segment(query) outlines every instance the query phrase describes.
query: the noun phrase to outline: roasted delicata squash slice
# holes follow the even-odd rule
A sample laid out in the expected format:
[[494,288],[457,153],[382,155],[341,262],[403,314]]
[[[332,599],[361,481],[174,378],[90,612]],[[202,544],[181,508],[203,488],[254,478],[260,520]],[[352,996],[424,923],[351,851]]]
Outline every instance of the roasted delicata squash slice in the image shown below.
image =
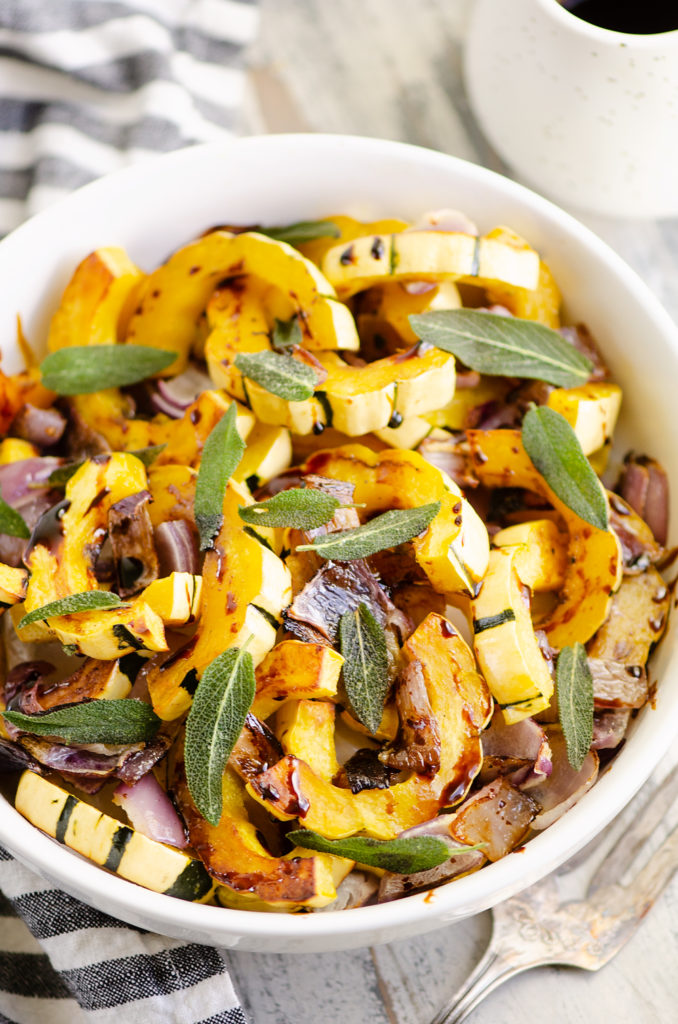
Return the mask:
[[[540,260],[537,286],[533,288],[528,288],[495,282],[486,285],[487,302],[504,306],[516,317],[537,321],[555,329],[560,326],[560,312],[561,298],[560,293],[549,267],[544,261]],[[489,232],[486,237],[501,242],[518,250],[531,251],[531,247],[523,238],[507,227],[499,227]]]
[[386,218],[370,222],[363,222],[346,215],[334,215],[324,219],[329,221],[339,233],[337,238],[333,235],[322,236],[296,246],[304,256],[320,266],[325,253],[331,248],[360,237],[396,233],[404,230],[409,227],[408,222],[395,218]]
[[40,455],[39,449],[32,443],[20,438],[6,437],[0,443],[0,466],[26,460]]
[[336,898],[336,886],[353,869],[354,861],[295,849],[283,857],[275,857],[266,851],[258,837],[256,827],[248,818],[243,785],[232,769],[227,767],[222,780],[222,816],[217,826],[210,825],[196,810],[186,784],[183,769],[179,766],[174,786],[174,792],[188,829],[190,841],[211,876],[226,888],[220,892],[222,902],[229,906],[248,906],[252,909],[278,909],[291,911],[326,906]]
[[550,669],[538,645],[525,592],[527,584],[520,570],[530,552],[525,544],[503,546],[491,551],[489,565],[478,596],[471,602],[474,634],[474,645],[479,665],[494,698],[504,710],[505,721],[510,724],[543,710],[549,706],[554,687]]
[[[24,606],[17,618],[53,601],[78,593],[101,589],[95,570],[95,564],[108,530],[108,514],[112,504],[146,489],[146,472],[142,462],[131,454],[115,453],[86,460],[66,484],[65,500],[47,512],[37,525],[24,558],[30,574]],[[28,625],[19,631],[20,638],[27,641],[55,638],[83,654],[104,660],[111,660],[133,650],[167,651],[162,620],[140,597],[119,608],[55,617]]]
[[551,519],[537,519],[522,523],[515,524],[497,532],[492,539],[494,547],[521,546],[513,558],[522,583],[533,591],[551,591],[560,590],[564,583],[568,557],[568,538]]
[[140,285],[145,276],[121,248],[108,247],[94,251],[79,264],[65,290],[58,308],[52,318],[48,338],[48,347],[51,352],[64,347],[116,343],[121,340]]
[[591,382],[571,389],[558,388],[551,392],[547,400],[547,405],[564,416],[574,431],[585,455],[589,455],[608,444],[612,437],[621,405],[622,391],[618,385],[608,382]]
[[266,294],[271,290],[255,278],[240,276],[222,283],[211,296],[206,311],[209,333],[206,340],[204,355],[210,376],[215,384],[243,403],[247,403],[246,388],[241,373],[233,364],[239,353],[256,353],[271,349],[270,335],[272,318],[267,314],[265,306]]
[[393,508],[410,508],[439,500],[442,508],[425,533],[412,541],[415,558],[436,590],[447,594],[460,593],[470,595],[486,569],[489,552],[489,542],[485,526],[451,479],[429,463],[417,452],[388,450],[376,453],[361,445],[347,445],[339,448],[318,452],[305,462],[303,472],[347,481],[354,485],[354,500],[359,505],[364,505],[364,515],[368,516]]
[[272,315],[281,319],[298,318],[306,349],[358,349],[360,344],[354,321],[348,308],[338,301],[332,286],[314,264],[290,246],[253,232],[234,235],[224,231],[214,231],[177,251],[170,259],[147,278],[137,297],[137,306],[130,320],[126,337],[127,342],[177,351],[177,359],[163,374],[172,376],[184,368],[198,329],[199,319],[218,283],[232,277],[251,276],[273,288],[278,298]]
[[564,521],[569,531],[568,562],[564,583],[552,614],[542,626],[552,646],[559,648],[578,642],[587,642],[607,618],[611,600],[621,581],[623,565],[620,542],[612,529],[601,530],[583,521],[552,492],[525,452],[519,430],[467,431],[466,437],[469,448],[468,470],[481,483],[489,487],[522,487],[544,496]]
[[174,627],[193,622],[199,617],[202,600],[202,577],[186,572],[173,572],[168,576],[155,580],[143,591],[142,598],[146,603],[162,620],[165,625]]
[[243,530],[237,508],[253,502],[246,489],[232,480],[228,484],[224,498],[222,527],[205,557],[203,568],[202,609],[196,632],[187,644],[163,663],[149,668],[147,679],[154,710],[162,719],[173,720],[188,710],[200,673],[222,651],[232,646],[240,646],[249,640],[248,649],[256,666],[274,645],[282,611],[291,602],[291,577],[285,565],[268,546]]
[[342,656],[332,648],[322,644],[309,643],[291,639],[282,641],[273,648],[256,669],[256,694],[252,709],[253,714],[264,720],[288,701],[306,699],[338,700],[338,687],[343,661]]
[[517,246],[499,238],[433,230],[408,230],[397,234],[370,236],[334,246],[326,252],[322,264],[323,272],[335,288],[340,298],[345,299],[365,289],[390,281],[429,281],[436,282],[461,279],[481,286],[501,282],[516,287],[535,290],[539,282],[539,256],[534,250]]
[[246,449],[233,477],[236,482],[245,483],[252,492],[259,487],[286,470],[292,464],[292,446],[290,433],[286,428],[257,423],[252,431],[248,436]]
[[20,778],[15,799],[16,809],[34,825],[63,844],[110,871],[153,891],[195,902],[205,902],[211,895],[214,884],[201,862],[185,852],[153,840],[70,794],[62,788],[30,771],[25,771]]
[[438,284],[413,282],[408,288],[408,282],[388,284],[370,290],[361,297],[360,312],[356,318],[363,346],[370,346],[375,350],[384,345],[401,348],[416,344],[419,339],[408,320],[411,315],[440,310],[459,308],[462,304],[458,289],[452,281],[445,281]]
[[[402,654],[406,660],[420,663],[431,708],[440,730],[440,768],[434,776],[414,774],[387,789],[364,790],[355,794],[331,783],[301,758],[289,753],[276,765],[252,779],[247,788],[251,795],[276,817],[286,821],[299,817],[305,826],[330,838],[342,838],[361,832],[380,839],[392,838],[405,829],[433,817],[442,807],[462,799],[482,764],[480,733],[491,715],[492,703],[486,683],[476,672],[473,654],[449,622],[439,615],[430,614],[405,643]],[[294,719],[285,719],[297,728],[297,738],[307,755],[327,775],[333,766],[325,754],[308,752],[313,736],[306,721],[303,730],[299,713],[290,712]],[[319,745],[329,720],[334,713],[334,705],[327,703],[323,712],[324,728],[318,731]],[[309,714],[304,707],[301,716]]]
[[301,699],[287,704],[277,713],[275,731],[285,754],[294,756],[305,762],[315,775],[329,783],[337,776],[340,767],[337,759],[334,738],[336,709],[334,704],[327,701]]
[[25,599],[28,579],[28,574],[25,569],[10,567],[0,562],[0,615],[7,608],[20,603]]
[[47,710],[63,705],[98,699],[114,700],[126,698],[130,692],[141,661],[135,654],[111,661],[101,661],[89,658],[73,673],[65,679],[47,688],[41,688],[39,702],[42,709]]

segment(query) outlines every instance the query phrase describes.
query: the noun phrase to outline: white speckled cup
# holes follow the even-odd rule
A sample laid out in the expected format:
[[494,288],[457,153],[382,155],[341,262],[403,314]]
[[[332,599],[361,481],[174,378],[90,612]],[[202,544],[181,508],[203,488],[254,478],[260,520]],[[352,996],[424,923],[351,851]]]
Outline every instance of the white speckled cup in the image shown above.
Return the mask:
[[602,29],[585,22],[552,0],[475,0],[466,47],[466,83],[471,105],[490,142],[522,179],[562,202],[601,214],[631,217],[658,217],[678,214],[678,31],[647,35],[634,35]]

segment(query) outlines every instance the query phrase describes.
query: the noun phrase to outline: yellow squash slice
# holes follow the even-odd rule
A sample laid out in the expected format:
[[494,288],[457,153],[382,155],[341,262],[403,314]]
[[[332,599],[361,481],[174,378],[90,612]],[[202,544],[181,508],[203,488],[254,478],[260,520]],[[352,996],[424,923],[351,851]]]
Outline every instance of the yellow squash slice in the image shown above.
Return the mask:
[[256,669],[256,694],[252,709],[253,715],[264,720],[291,700],[298,701],[305,698],[336,700],[343,659],[339,653],[327,645],[310,643],[289,639],[277,644]]

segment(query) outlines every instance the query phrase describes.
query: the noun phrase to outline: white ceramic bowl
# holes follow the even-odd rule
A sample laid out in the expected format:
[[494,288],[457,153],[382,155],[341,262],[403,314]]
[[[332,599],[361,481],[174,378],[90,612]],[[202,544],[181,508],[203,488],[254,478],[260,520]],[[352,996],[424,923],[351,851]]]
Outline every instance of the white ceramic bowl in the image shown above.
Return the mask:
[[[0,308],[3,366],[11,371],[21,367],[15,347],[15,315],[20,312],[27,336],[38,346],[44,343],[46,324],[77,261],[99,245],[122,244],[144,268],[152,268],[174,248],[217,222],[282,224],[343,211],[363,218],[389,214],[413,219],[427,209],[456,206],[472,217],[483,231],[504,222],[525,236],[550,263],[567,301],[568,317],[585,321],[599,341],[624,392],[623,434],[636,449],[650,453],[663,462],[674,485],[678,479],[678,446],[674,436],[675,384],[678,379],[678,330],[640,279],[604,244],[568,215],[520,186],[479,167],[434,152],[395,143],[350,137],[277,135],[189,149],[123,171],[88,186],[26,224],[0,244]],[[97,868],[39,832],[0,797],[0,842],[50,881],[105,912],[144,928],[196,941],[257,951],[320,952],[383,942],[427,931],[488,908],[550,872],[586,843],[626,804],[660,759],[678,730],[678,655],[674,631],[670,630],[652,663],[651,678],[659,681],[656,706],[645,708],[611,768],[581,802],[522,851],[439,889],[380,906],[301,916],[238,911],[186,903],[141,888]],[[678,537],[674,515],[671,537]]]

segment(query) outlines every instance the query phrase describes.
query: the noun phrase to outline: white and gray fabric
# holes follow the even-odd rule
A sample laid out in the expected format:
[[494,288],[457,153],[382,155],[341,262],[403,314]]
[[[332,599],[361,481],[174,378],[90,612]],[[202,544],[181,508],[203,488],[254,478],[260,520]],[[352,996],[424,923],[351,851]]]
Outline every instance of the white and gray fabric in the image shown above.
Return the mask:
[[126,1024],[246,1024],[246,1018],[233,989],[224,960],[218,950],[194,943],[185,943],[137,930],[92,908],[42,881],[0,847],[0,1024],[118,1024],[123,1014]]
[[254,0],[51,0],[0,0],[0,236],[76,187],[128,163],[197,142],[223,139],[236,131],[245,93],[241,66],[243,50],[256,34],[258,11]]
[[[256,34],[256,0],[0,0],[0,236],[82,184],[131,162],[194,143],[222,139],[236,133],[244,96],[243,51]],[[127,926],[50,887],[0,848],[0,1024],[118,1024],[122,1014],[127,1024],[246,1024],[221,954],[213,948],[171,940]]]

